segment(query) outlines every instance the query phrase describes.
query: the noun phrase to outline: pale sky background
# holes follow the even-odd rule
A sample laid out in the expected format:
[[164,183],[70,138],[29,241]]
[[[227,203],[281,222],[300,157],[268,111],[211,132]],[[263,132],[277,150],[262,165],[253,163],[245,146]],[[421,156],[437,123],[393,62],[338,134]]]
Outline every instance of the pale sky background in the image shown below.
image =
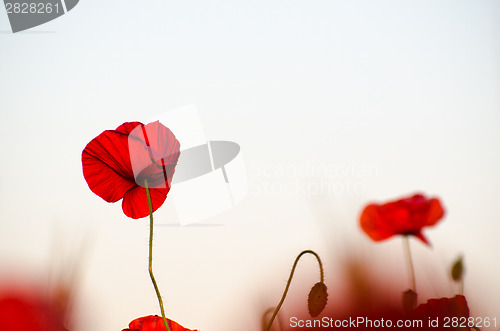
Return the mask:
[[[78,285],[80,330],[122,330],[135,317],[158,313],[157,302],[147,271],[148,220],[129,220],[121,211],[121,203],[108,204],[89,190],[81,171],[81,153],[86,144],[105,129],[113,129],[123,122],[152,117],[179,106],[196,103],[208,138],[239,142],[247,168],[250,191],[247,199],[232,210],[194,226],[175,226],[175,209],[167,202],[155,215],[155,270],[169,316],[189,328],[204,330],[258,330],[262,310],[278,302],[294,258],[302,249],[314,249],[324,258],[331,302],[336,302],[336,287],[340,287],[341,260],[357,250],[371,259],[383,274],[400,277],[401,292],[407,289],[407,276],[399,238],[373,244],[358,228],[358,216],[365,203],[396,198],[419,191],[442,199],[448,214],[438,226],[425,230],[433,249],[411,240],[419,285],[423,288],[420,299],[455,295],[446,273],[453,258],[464,253],[467,272],[465,291],[473,314],[500,318],[499,258],[500,202],[500,0],[487,1],[207,1],[159,1],[139,2],[82,0],[71,12],[49,23],[19,34],[12,34],[5,11],[0,10],[0,214],[0,275],[14,268],[34,275],[55,274],[80,260],[81,266]],[[290,294],[292,300],[307,295],[309,285],[317,281],[317,270],[312,258],[302,262]],[[285,302],[283,317],[288,318],[291,313]]]

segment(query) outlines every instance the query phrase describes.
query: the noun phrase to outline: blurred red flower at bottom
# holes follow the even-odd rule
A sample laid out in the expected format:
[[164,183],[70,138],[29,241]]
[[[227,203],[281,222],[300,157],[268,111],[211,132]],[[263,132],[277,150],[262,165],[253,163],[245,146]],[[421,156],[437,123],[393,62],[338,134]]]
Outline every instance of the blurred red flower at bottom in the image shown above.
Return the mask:
[[[466,298],[462,295],[457,295],[452,298],[447,298],[431,299],[427,301],[427,303],[419,305],[414,312],[414,316],[422,319],[433,320],[437,320],[440,327],[451,329],[470,330],[468,323],[469,314],[469,310]],[[453,320],[457,320],[454,323]]]
[[24,288],[19,289],[9,289],[11,290],[0,289],[0,330],[5,331],[61,331],[66,330],[62,324],[63,320],[63,316],[53,301],[32,289]]
[[464,317],[469,317],[469,310],[468,305],[466,299],[463,295],[457,295],[452,298],[447,298],[431,299],[426,303],[418,306],[415,311],[416,314],[422,314],[428,316],[437,316]]
[[[142,317],[136,319],[129,323],[129,328],[121,331],[167,331],[164,325],[163,320],[161,316],[153,315]],[[198,331],[185,328],[179,324],[167,318],[167,322],[171,331]]]

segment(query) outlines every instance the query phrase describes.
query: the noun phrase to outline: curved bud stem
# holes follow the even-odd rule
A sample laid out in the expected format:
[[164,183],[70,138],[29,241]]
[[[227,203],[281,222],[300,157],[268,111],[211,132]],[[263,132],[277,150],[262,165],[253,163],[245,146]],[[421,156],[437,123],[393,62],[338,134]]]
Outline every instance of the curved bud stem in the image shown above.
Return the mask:
[[150,225],[149,248],[149,269],[148,267],[150,277],[152,281],[159,303],[163,322],[167,331],[171,331],[167,322],[165,315],[162,298],[152,270],[152,262],[153,258],[152,257],[153,235],[153,211],[150,193],[149,191],[148,182],[145,178],[145,187],[148,203],[150,218]]
[[270,330],[274,320],[280,309],[286,297],[288,291],[297,265],[299,260],[303,255],[307,254],[311,254],[315,256],[318,262],[320,270],[320,282],[323,283],[324,281],[324,275],[323,266],[320,258],[317,253],[311,250],[304,250],[297,256],[294,263],[288,280],[283,294],[281,299],[273,314],[269,323],[266,329],[266,331]]
[[[273,313],[275,308],[268,308],[264,313],[262,317],[262,331],[267,330],[267,318],[269,314]],[[281,317],[282,316],[278,314],[276,318],[277,318],[280,331],[283,331],[283,322]]]

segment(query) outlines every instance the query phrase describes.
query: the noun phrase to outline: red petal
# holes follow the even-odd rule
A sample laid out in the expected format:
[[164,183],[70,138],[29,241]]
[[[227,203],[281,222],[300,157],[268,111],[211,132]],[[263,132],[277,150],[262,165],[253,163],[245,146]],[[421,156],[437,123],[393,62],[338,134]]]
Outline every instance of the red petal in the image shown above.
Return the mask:
[[179,152],[180,145],[174,134],[166,127],[158,121],[147,124],[144,128],[143,133],[145,132],[145,138],[147,139],[148,145],[162,157],[167,159],[167,164],[176,164]]
[[[122,208],[125,215],[134,219],[142,218],[148,216],[149,216],[149,207],[148,205],[146,191],[144,187],[135,186],[136,187],[126,192],[123,198],[122,204]],[[149,189],[152,202],[153,212],[157,210],[163,204],[166,199],[169,188],[165,189]]]
[[427,301],[427,303],[418,306],[415,311],[416,314],[421,314],[425,316],[429,316],[436,317],[434,316],[449,317],[469,317],[469,310],[467,302],[465,297],[461,295],[458,295],[452,298],[447,298],[431,299]]
[[390,202],[379,206],[381,216],[382,220],[381,221],[387,229],[387,231],[393,234],[399,234],[410,233],[415,231],[415,226],[412,221],[412,215],[404,203],[400,200],[401,201]]
[[20,291],[14,287],[12,291],[0,289],[0,329],[3,331],[61,331],[66,330],[62,325],[63,316],[58,308],[53,305],[52,298],[48,298],[35,291],[30,290],[25,293],[26,289]]
[[[129,328],[133,330],[144,331],[166,331],[163,321],[162,317],[158,316],[154,316],[150,315],[133,320],[129,325]],[[168,319],[167,318],[167,322],[169,326],[171,331],[195,331],[197,330],[192,330],[185,328],[179,324],[172,320]]]
[[439,199],[434,198],[430,200],[430,204],[428,214],[427,220],[426,224],[430,226],[430,225],[434,225],[444,216],[445,212],[444,208],[443,208]]
[[132,167],[136,179],[136,183],[140,186],[144,186],[144,179],[147,178],[150,187],[164,188],[170,185],[179,156],[180,145],[173,133],[166,127],[157,121],[140,127],[135,128],[129,135],[129,149],[132,162]]
[[117,127],[115,131],[116,131],[129,135],[138,125],[143,126],[145,125],[140,122],[126,122]]
[[421,232],[421,231],[416,232],[418,233],[414,233],[415,236],[423,242],[423,243],[429,245],[427,246],[431,246],[430,242],[428,240]]
[[83,174],[91,190],[96,194],[108,202],[115,202],[121,199],[127,191],[136,185],[134,179],[128,149],[128,135],[117,131],[107,130],[89,142],[82,153]]
[[387,228],[383,218],[381,217],[378,206],[374,204],[369,204],[371,205],[366,206],[361,215],[360,220],[360,224],[365,233],[374,241],[380,241],[388,238],[393,235]]

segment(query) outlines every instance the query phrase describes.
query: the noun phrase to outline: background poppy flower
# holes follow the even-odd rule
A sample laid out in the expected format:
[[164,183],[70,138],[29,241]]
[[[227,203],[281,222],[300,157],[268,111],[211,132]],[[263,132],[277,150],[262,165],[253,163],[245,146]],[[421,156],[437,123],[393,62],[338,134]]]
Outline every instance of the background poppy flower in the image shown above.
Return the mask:
[[115,202],[123,198],[122,208],[126,216],[136,219],[148,216],[149,212],[145,188],[144,186],[147,179],[154,212],[164,203],[170,188],[170,183],[173,176],[179,155],[180,144],[171,131],[162,124],[157,121],[146,125],[139,122],[130,122],[124,123],[114,130],[106,130],[87,144],[82,153],[83,174],[91,190],[107,202]]
[[415,310],[416,315],[421,314],[426,316],[437,317],[435,316],[462,317],[469,317],[469,310],[466,298],[462,295],[457,295],[452,298],[447,298],[431,299],[427,301],[427,303],[419,305]]
[[64,315],[57,305],[55,298],[42,294],[40,290],[34,288],[30,284],[25,287],[17,287],[10,284],[3,284],[4,288],[0,289],[0,330],[7,331],[64,331],[68,330],[63,326]]
[[[129,329],[125,329],[121,331],[166,331],[163,321],[161,316],[155,316],[151,315],[149,316],[141,317],[136,319],[129,323]],[[198,331],[196,330],[192,330],[185,328],[179,324],[174,321],[167,319],[168,325],[171,331]]]
[[[419,305],[414,311],[412,316],[424,320],[434,319],[438,318],[439,324],[440,325],[445,322],[445,318],[451,318],[455,317],[462,318],[469,318],[469,310],[466,298],[462,295],[458,295],[452,298],[447,298],[431,299],[427,301],[427,303]],[[470,325],[464,324],[462,319],[457,327],[455,327],[450,323],[449,327],[452,329],[470,330]],[[464,325],[466,327],[459,328],[460,324]]]
[[445,212],[438,198],[433,198],[429,199],[419,193],[411,197],[382,204],[370,204],[364,208],[360,217],[360,225],[364,232],[374,241],[380,241],[389,238],[394,235],[414,235],[428,245],[429,243],[422,233],[422,228],[434,225],[443,217]]

